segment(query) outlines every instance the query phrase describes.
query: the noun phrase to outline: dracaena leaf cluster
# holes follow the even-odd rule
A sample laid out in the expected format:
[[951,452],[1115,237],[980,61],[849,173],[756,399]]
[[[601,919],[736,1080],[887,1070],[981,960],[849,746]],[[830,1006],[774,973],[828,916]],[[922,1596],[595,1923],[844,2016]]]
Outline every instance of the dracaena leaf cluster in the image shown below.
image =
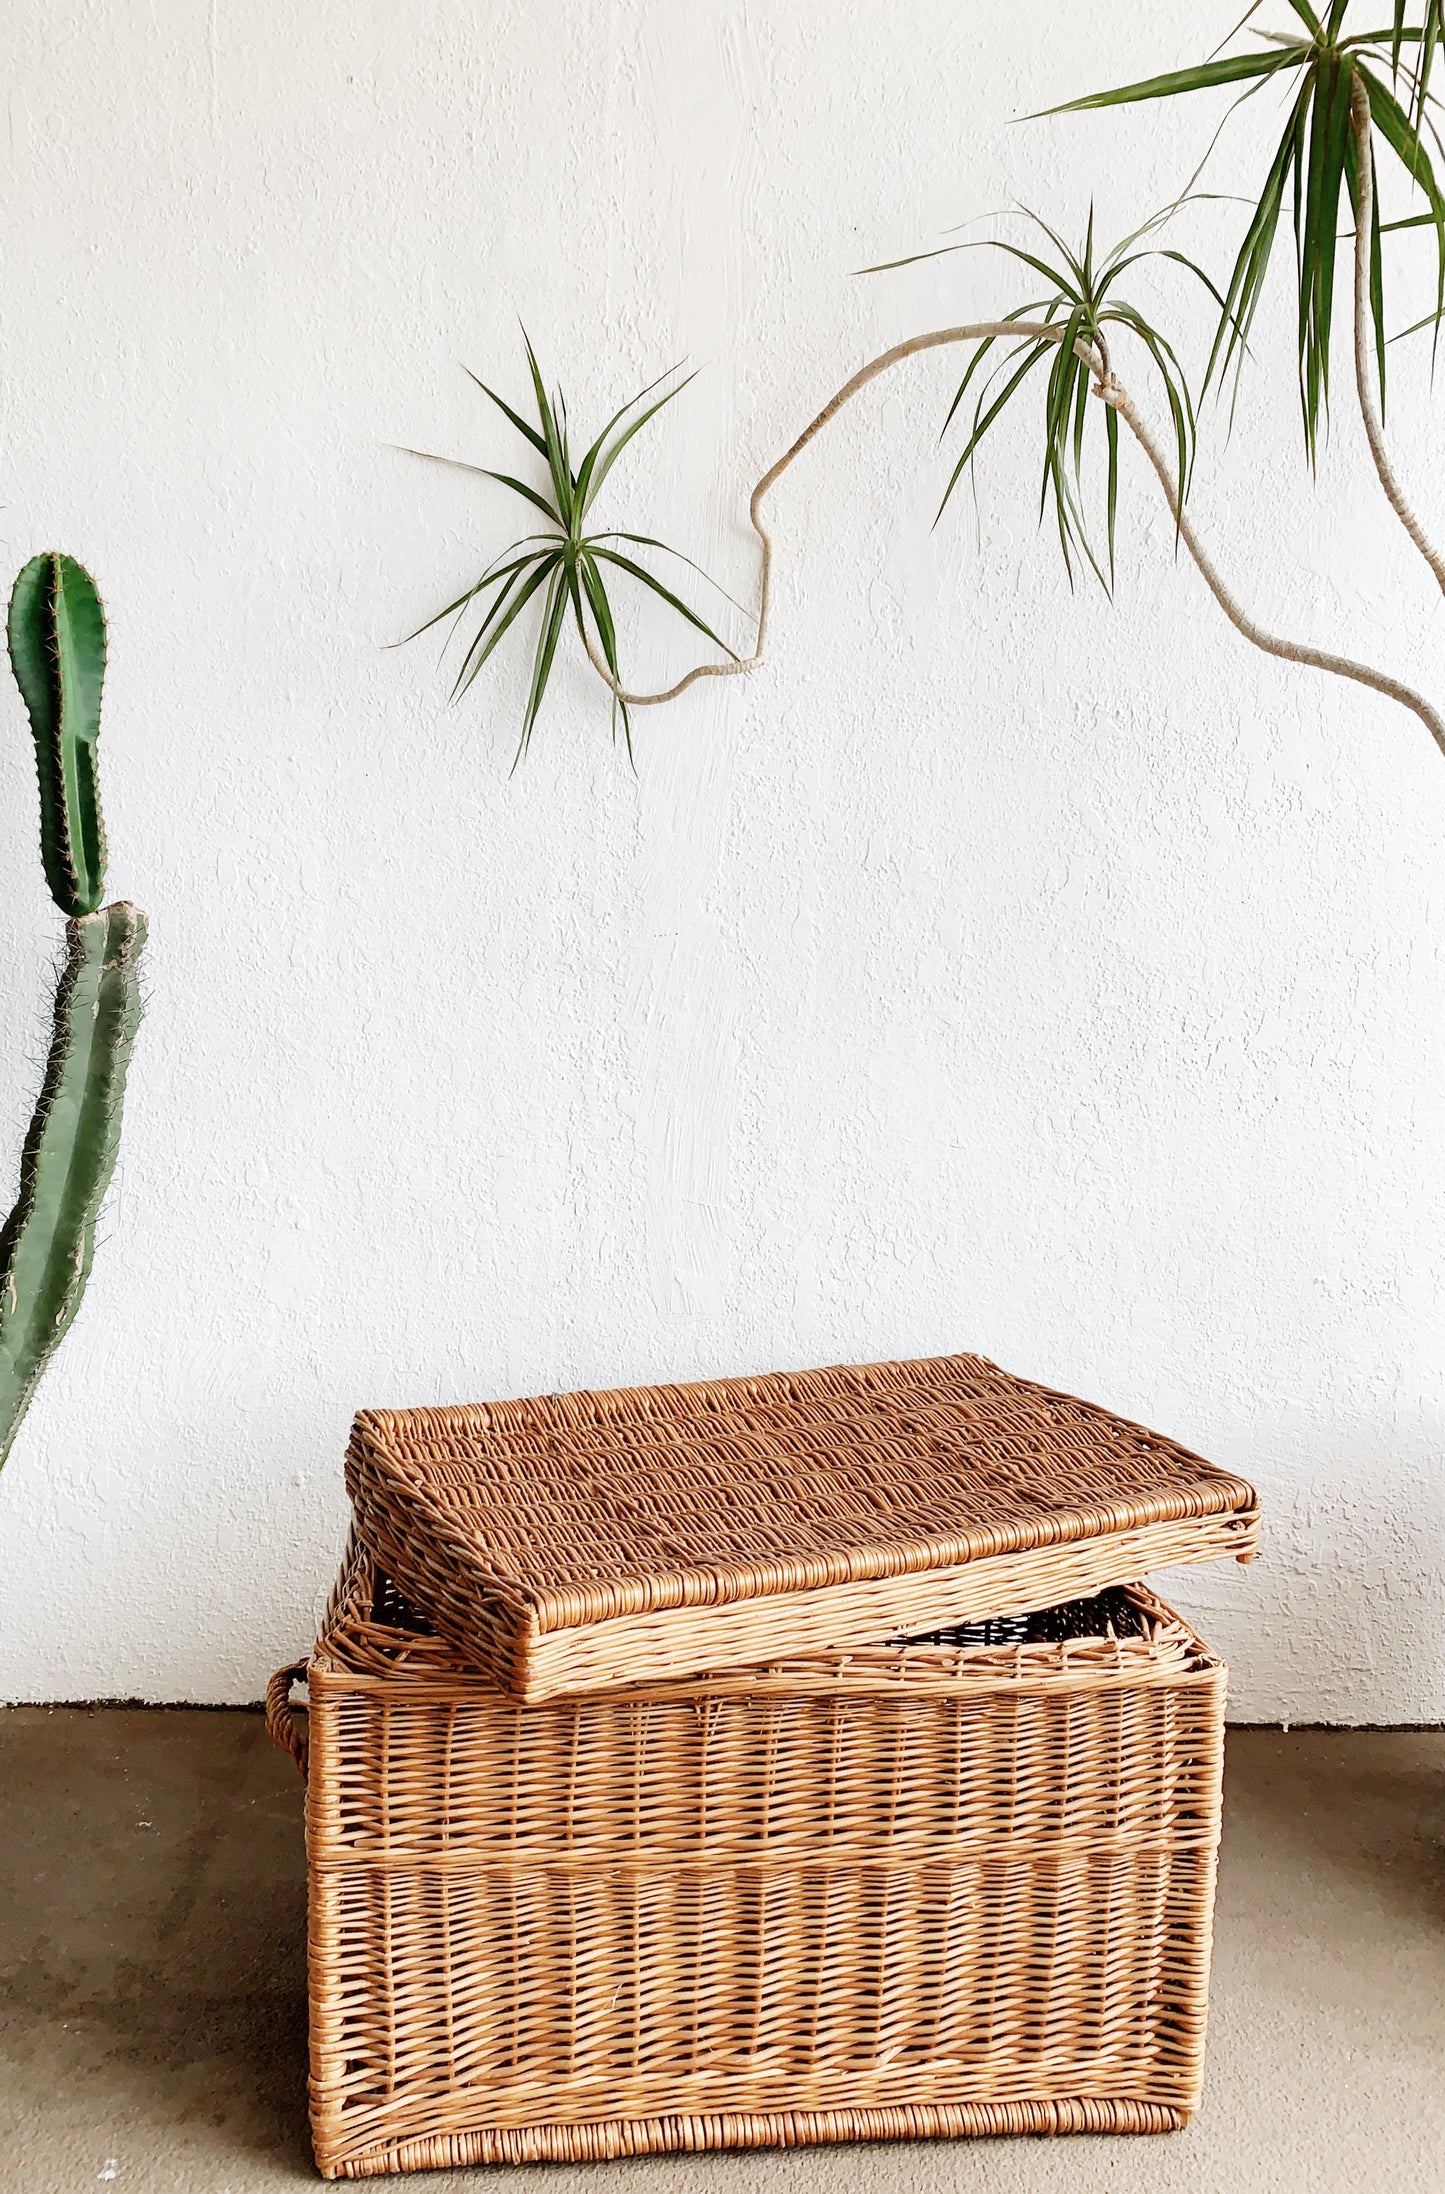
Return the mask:
[[1033,248],[999,238],[948,244],[864,271],[879,272],[957,251],[998,250],[1043,280],[1044,290],[1003,314],[1004,320],[1060,327],[1062,339],[986,337],[973,351],[944,423],[946,433],[972,391],[967,435],[944,492],[945,506],[987,435],[1030,385],[1043,384],[1041,516],[1052,506],[1070,580],[1080,557],[1111,586],[1118,493],[1118,418],[1102,406],[1107,566],[1092,547],[1084,509],[1083,458],[1089,434],[1090,389],[1107,381],[1118,338],[1141,350],[1170,413],[1177,504],[1188,494],[1197,435],[1197,399],[1174,346],[1153,318],[1120,292],[1121,281],[1146,258],[1170,261],[1206,287],[1218,315],[1200,392],[1240,375],[1289,202],[1298,300],[1297,369],[1305,445],[1313,466],[1328,412],[1338,253],[1351,239],[1362,149],[1352,110],[1358,84],[1367,102],[1371,163],[1392,166],[1425,201],[1425,211],[1383,222],[1372,174],[1369,300],[1380,398],[1386,383],[1388,263],[1384,240],[1397,231],[1428,228],[1435,232],[1435,308],[1399,335],[1439,329],[1445,317],[1445,202],[1430,154],[1441,152],[1431,78],[1445,32],[1445,0],[1396,1],[1390,23],[1355,31],[1346,0],[1318,12],[1304,0],[1287,0],[1294,29],[1261,29],[1257,0],[1225,43],[1244,37],[1251,50],[1216,53],[1196,65],[1072,100],[1046,113],[1076,113],[1237,87],[1233,108],[1271,90],[1284,95],[1283,125],[1228,277],[1217,283],[1187,254],[1148,239],[1176,214],[1207,195],[1193,187],[1107,253],[1096,251],[1092,208],[1082,248],[1076,250],[1035,214]]
[[690,559],[652,536],[619,529],[591,530],[589,522],[601,490],[626,447],[689,383],[670,369],[618,410],[575,465],[571,452],[566,402],[561,393],[549,394],[530,339],[524,336],[536,415],[535,425],[474,375],[470,376],[541,463],[536,483],[485,466],[463,466],[506,487],[546,521],[546,529],[520,537],[495,557],[472,585],[408,636],[411,640],[449,619],[462,631],[470,614],[477,616],[453,682],[453,699],[465,693],[527,606],[540,594],[542,606],[516,759],[526,753],[551,679],[561,637],[569,617],[584,644],[592,636],[611,677],[615,726],[619,721],[631,756],[631,718],[623,695],[616,622],[608,585],[617,573],[639,584],[729,656],[734,653],[702,616],[628,551],[636,548],[672,555],[696,570]]
[[1441,150],[1430,78],[1445,29],[1445,0],[1395,0],[1390,24],[1352,30],[1350,0],[1338,0],[1318,11],[1305,0],[1288,0],[1294,28],[1262,29],[1257,22],[1264,0],[1255,0],[1235,32],[1250,40],[1251,51],[1216,54],[1191,67],[1074,100],[1050,112],[1073,112],[1175,98],[1223,86],[1241,86],[1235,105],[1269,92],[1285,95],[1283,125],[1224,291],[1205,382],[1241,365],[1277,245],[1286,199],[1291,207],[1297,294],[1297,361],[1303,431],[1313,463],[1329,401],[1331,341],[1339,245],[1351,227],[1360,150],[1352,124],[1352,97],[1357,82],[1368,100],[1371,156],[1378,166],[1393,166],[1426,201],[1426,210],[1396,222],[1382,222],[1374,193],[1370,296],[1377,374],[1384,399],[1388,265],[1382,238],[1394,230],[1429,226],[1435,235],[1436,299],[1434,310],[1405,333],[1439,325],[1445,316],[1445,202],[1429,152]]
[[972,388],[975,398],[968,435],[943,492],[940,517],[989,431],[1027,382],[1043,374],[1045,398],[1040,516],[1053,504],[1063,559],[1071,581],[1080,556],[1107,587],[1112,587],[1118,493],[1118,416],[1112,408],[1102,407],[1106,450],[1107,573],[1091,543],[1083,505],[1083,455],[1090,417],[1100,409],[1090,403],[1091,385],[1111,368],[1111,342],[1117,332],[1137,339],[1157,376],[1171,416],[1179,503],[1186,495],[1198,435],[1195,405],[1185,373],[1172,344],[1118,288],[1124,276],[1143,261],[1159,257],[1185,268],[1222,305],[1218,290],[1194,260],[1174,249],[1143,244],[1175,209],[1166,209],[1101,256],[1096,251],[1092,207],[1081,251],[1075,251],[1037,214],[1027,217],[1043,240],[1032,250],[998,238],[950,245],[864,270],[872,274],[957,251],[998,250],[1043,280],[1046,290],[1002,315],[1005,321],[1060,329],[1059,339],[1027,332],[1015,345],[996,335],[979,338],[955,393],[942,429],[946,435]]

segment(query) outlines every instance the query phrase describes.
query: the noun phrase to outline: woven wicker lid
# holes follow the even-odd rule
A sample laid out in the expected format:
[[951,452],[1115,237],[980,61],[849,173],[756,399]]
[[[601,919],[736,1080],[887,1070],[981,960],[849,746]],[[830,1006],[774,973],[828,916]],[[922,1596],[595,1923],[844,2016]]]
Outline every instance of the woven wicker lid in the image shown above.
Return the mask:
[[1023,1611],[1137,1579],[1155,1567],[1254,1553],[1259,1519],[1255,1491],[1169,1440],[1079,1400],[1012,1376],[978,1356],[957,1357],[453,1407],[362,1411],[353,1425],[346,1475],[360,1538],[413,1604],[500,1686],[525,1700],[856,1645],[989,1615]]

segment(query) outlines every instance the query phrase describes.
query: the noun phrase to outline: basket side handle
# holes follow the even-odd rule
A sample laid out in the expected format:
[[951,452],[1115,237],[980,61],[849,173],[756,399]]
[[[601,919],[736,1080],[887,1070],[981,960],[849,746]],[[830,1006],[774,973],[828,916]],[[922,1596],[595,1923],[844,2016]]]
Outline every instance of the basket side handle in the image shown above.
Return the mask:
[[290,1696],[293,1685],[306,1676],[308,1664],[304,1659],[279,1669],[272,1675],[267,1685],[265,1701],[265,1719],[267,1730],[273,1741],[293,1758],[304,1782],[307,1776],[309,1743],[307,1733],[292,1709]]

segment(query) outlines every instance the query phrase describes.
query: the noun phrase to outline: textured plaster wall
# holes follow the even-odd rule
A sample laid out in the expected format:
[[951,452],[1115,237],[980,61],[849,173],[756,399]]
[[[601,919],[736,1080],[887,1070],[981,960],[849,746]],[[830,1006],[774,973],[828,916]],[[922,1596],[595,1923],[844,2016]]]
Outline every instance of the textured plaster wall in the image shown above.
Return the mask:
[[[1146,21],[1125,0],[996,11],[945,0],[267,0],[14,0],[3,59],[0,562],[63,544],[99,574],[113,625],[102,756],[117,889],[150,910],[149,998],[118,1173],[88,1298],[0,1480],[0,1695],[246,1701],[307,1640],[345,1531],[340,1455],[353,1408],[971,1347],[1158,1424],[1261,1483],[1270,1519],[1263,1561],[1176,1582],[1231,1661],[1244,1718],[1431,1720],[1445,1712],[1445,967],[1445,767],[1408,715],[1252,654],[1171,554],[1170,524],[1128,455],[1117,605],[1068,585],[1035,516],[1032,417],[1001,429],[979,486],[931,533],[953,360],[919,360],[867,395],[795,469],[775,500],[779,578],[770,666],[639,717],[636,777],[611,747],[601,689],[569,660],[525,768],[507,776],[525,676],[515,653],[451,712],[430,650],[385,647],[470,580],[515,520],[502,491],[394,453],[398,441],[509,464],[517,454],[459,370],[461,360],[521,397],[520,314],[586,425],[680,355],[704,373],[615,476],[614,522],[668,534],[747,595],[746,489],[853,366],[900,336],[1017,300],[1003,263],[974,252],[873,282],[848,273],[1022,197],[1077,229],[1092,193],[1102,230],[1126,228],[1178,188],[1213,127],[1214,108],[1013,126],[1012,117],[1098,84],[1194,58],[1228,30],[1239,1]],[[1442,605],[1371,497],[1347,406],[1312,489],[1299,455],[1288,371],[1249,380],[1231,443],[1212,432],[1199,470],[1199,520],[1260,615],[1439,683]],[[11,694],[0,698],[0,1146],[14,1161],[42,1055],[57,926],[39,877],[29,742]],[[1403,447],[1430,425],[1427,361],[1401,349],[1392,412]],[[626,653],[644,678],[693,659],[678,634],[630,612]],[[1219,266],[1238,209],[1202,208],[1182,235]],[[1445,523],[1439,463],[1412,450],[1407,467],[1437,528]],[[1290,303],[1279,291],[1259,348],[1287,359]],[[1206,323],[1176,289],[1172,321],[1197,360]],[[1256,101],[1235,141],[1257,161],[1269,117]]]

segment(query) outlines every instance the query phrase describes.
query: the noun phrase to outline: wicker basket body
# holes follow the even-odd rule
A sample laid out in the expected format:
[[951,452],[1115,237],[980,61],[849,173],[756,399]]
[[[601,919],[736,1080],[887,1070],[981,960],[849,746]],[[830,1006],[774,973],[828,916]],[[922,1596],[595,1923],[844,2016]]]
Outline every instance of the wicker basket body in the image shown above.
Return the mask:
[[[1170,2129],[1186,2122],[1200,2096],[1223,1737],[1224,1671],[1176,1616],[1138,1587],[1142,1635],[993,1648],[899,1645],[524,1707],[379,1591],[366,1557],[352,1554],[310,1665],[308,1821],[313,2126],[318,2164],[328,2178],[442,2166],[903,2135]],[[268,1701],[274,1733],[307,1763],[281,1674]]]

